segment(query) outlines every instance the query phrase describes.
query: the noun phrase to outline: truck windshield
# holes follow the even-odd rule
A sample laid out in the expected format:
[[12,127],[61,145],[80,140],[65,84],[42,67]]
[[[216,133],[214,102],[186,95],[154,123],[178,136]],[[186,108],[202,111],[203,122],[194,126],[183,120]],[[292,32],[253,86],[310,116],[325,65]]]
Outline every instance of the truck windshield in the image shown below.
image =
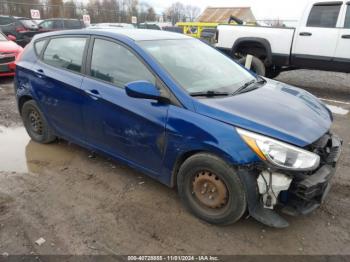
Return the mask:
[[168,40],[140,41],[139,43],[144,50],[154,57],[161,66],[190,94],[210,92],[217,92],[230,94],[234,93],[246,83],[256,79],[253,75],[224,55],[201,41],[194,39],[182,40]]

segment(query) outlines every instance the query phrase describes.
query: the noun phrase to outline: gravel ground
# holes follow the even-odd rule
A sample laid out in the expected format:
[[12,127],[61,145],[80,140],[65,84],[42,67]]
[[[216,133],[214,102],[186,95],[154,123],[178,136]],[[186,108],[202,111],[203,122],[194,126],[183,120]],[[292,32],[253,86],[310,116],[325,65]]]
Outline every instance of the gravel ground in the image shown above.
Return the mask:
[[[291,227],[282,230],[272,229],[261,224],[250,218],[243,219],[234,225],[223,227],[210,225],[193,217],[181,205],[175,190],[170,189],[129,168],[100,156],[93,158],[87,150],[63,141],[50,145],[40,145],[30,140],[23,128],[16,108],[11,78],[0,80],[0,254],[98,254],[210,254],[223,255],[241,254],[316,254],[320,255],[343,254],[350,254],[350,178],[349,174],[350,162],[350,114],[335,115],[334,129],[344,140],[344,152],[340,161],[338,172],[333,181],[333,186],[326,201],[322,207],[310,215],[301,217],[287,217]],[[285,72],[277,79],[296,85],[307,85],[308,90],[327,99],[337,99],[350,102],[350,76],[345,74],[300,70],[293,72]],[[345,110],[350,110],[350,104],[330,103]],[[34,242],[41,237],[47,241],[39,247]]]

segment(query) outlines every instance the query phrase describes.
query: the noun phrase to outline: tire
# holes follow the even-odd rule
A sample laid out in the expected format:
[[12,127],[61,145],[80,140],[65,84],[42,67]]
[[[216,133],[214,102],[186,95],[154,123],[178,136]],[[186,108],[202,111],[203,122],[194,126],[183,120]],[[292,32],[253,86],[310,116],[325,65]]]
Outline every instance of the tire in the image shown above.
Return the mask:
[[[247,203],[245,191],[243,184],[234,168],[230,166],[223,160],[210,154],[204,153],[200,153],[189,158],[181,165],[177,178],[178,191],[182,202],[195,216],[212,224],[222,225],[226,225],[234,223],[240,219],[245,212],[247,207]],[[222,194],[225,190],[220,190],[223,183],[226,189],[225,201],[222,201]],[[219,186],[213,188],[211,180]],[[206,186],[204,182],[209,181]],[[212,191],[216,188],[218,190]],[[200,193],[198,189],[202,190]],[[206,193],[203,193],[205,189]]]
[[272,66],[266,69],[266,77],[272,79],[277,77],[281,72],[281,68],[277,66]]
[[34,100],[30,100],[25,102],[21,110],[21,114],[24,125],[28,133],[32,140],[39,143],[46,144],[53,142],[57,137],[53,133],[37,104]]
[[[265,65],[262,60],[254,56],[253,57],[251,67],[251,69],[250,70],[254,72],[258,75],[262,76],[266,76],[266,69]],[[238,60],[238,61],[241,65],[245,66],[246,58],[247,57],[243,57]]]

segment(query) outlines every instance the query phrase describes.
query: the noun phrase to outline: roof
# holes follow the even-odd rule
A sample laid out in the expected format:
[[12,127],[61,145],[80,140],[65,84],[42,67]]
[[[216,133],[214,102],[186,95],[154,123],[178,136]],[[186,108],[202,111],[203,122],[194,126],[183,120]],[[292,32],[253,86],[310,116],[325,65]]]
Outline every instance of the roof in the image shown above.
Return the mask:
[[90,29],[86,28],[86,29],[60,31],[58,31],[42,34],[38,34],[34,37],[39,38],[50,36],[61,35],[67,35],[88,34],[104,36],[111,37],[117,37],[123,36],[135,41],[140,41],[163,40],[168,40],[187,39],[191,39],[191,38],[183,34],[157,30],[139,29],[130,29],[108,28],[102,28],[98,30],[94,29]]
[[48,18],[46,19],[42,20],[44,21],[49,20],[51,21],[52,20],[57,20],[61,21],[62,20],[77,21],[81,21],[81,19],[67,18]]
[[256,21],[255,16],[254,16],[250,7],[207,7],[197,20],[199,22],[221,23],[227,23],[231,15],[232,15],[242,20],[247,22],[251,22]]

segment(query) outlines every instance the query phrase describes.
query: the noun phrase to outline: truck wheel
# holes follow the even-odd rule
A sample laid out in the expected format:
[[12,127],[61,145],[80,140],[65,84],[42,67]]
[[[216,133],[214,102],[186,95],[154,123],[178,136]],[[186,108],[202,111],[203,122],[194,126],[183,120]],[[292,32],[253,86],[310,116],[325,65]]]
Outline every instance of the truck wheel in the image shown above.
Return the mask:
[[272,66],[266,69],[266,77],[269,78],[273,79],[274,78],[278,76],[281,72],[281,68],[276,66],[274,66],[276,67]]
[[[249,69],[257,74],[257,75],[264,76],[266,75],[266,68],[263,62],[263,61],[258,58],[254,56],[253,57],[251,67],[251,69]],[[242,65],[245,66],[246,58],[247,57],[242,57],[242,58],[237,61]]]
[[56,136],[54,136],[52,131],[42,113],[34,100],[29,100],[22,106],[21,113],[24,125],[29,135],[34,141],[39,143],[46,144],[50,143],[56,140]]
[[177,178],[178,191],[183,204],[196,216],[210,223],[224,225],[231,224],[239,220],[246,210],[247,205],[245,191],[244,187],[235,169],[219,158],[210,154],[202,153],[193,156],[187,159],[180,168]]

